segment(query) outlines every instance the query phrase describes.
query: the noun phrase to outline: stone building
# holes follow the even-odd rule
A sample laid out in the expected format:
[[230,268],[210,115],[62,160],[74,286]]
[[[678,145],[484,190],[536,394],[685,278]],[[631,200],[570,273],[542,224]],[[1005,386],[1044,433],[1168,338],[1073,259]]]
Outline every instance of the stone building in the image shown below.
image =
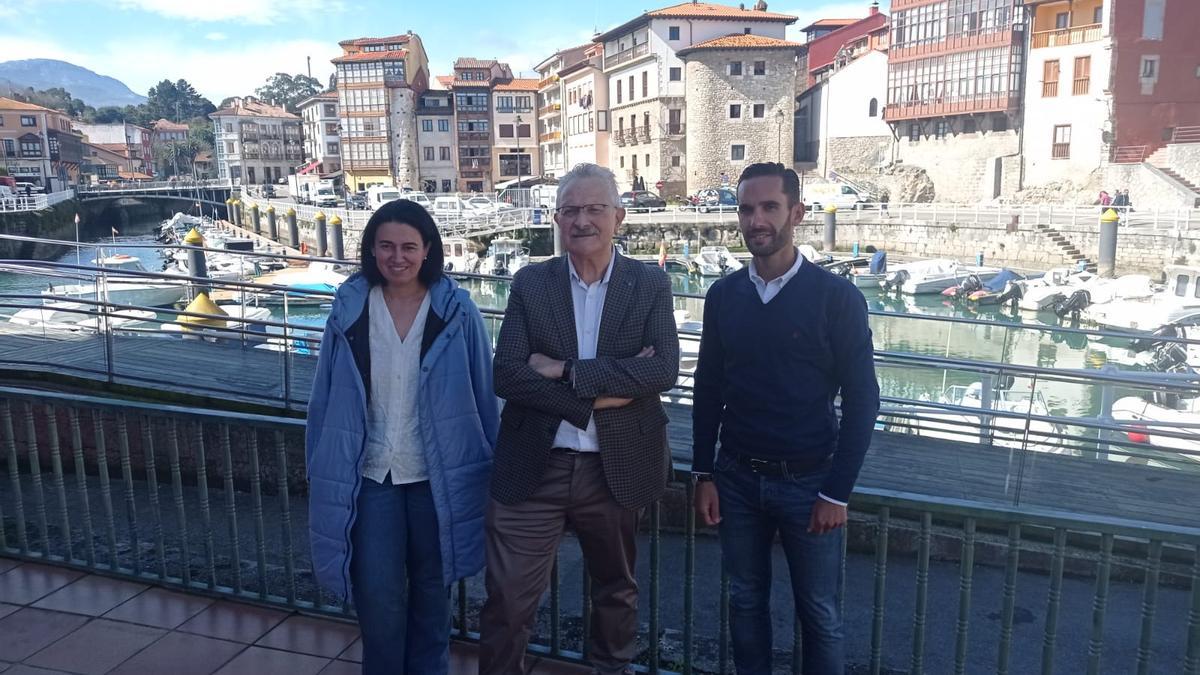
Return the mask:
[[232,180],[236,184],[275,183],[295,171],[295,167],[303,161],[300,118],[281,107],[268,104],[251,97],[236,97],[229,104],[209,115],[214,124],[214,134],[219,178]]
[[795,95],[796,56],[801,44],[775,38],[738,33],[709,40],[679,51],[678,56],[685,61],[689,95],[686,111],[686,188],[688,192],[716,185],[724,171],[734,183],[744,167],[754,162],[775,161],[790,165],[793,146],[793,103]]

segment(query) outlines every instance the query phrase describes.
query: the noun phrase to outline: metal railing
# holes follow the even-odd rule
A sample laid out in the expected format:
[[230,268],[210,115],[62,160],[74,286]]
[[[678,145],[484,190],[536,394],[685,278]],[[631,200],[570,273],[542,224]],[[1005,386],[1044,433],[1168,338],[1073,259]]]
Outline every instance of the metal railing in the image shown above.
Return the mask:
[[608,69],[633,60],[649,53],[649,47],[648,43],[644,42],[610,56],[604,57],[604,69]]
[[[887,490],[859,489],[853,497],[848,561],[841,570],[842,604],[848,630],[864,637],[849,656],[877,673],[886,668],[925,672],[1051,672],[1056,664],[1071,672],[1197,672],[1200,650],[1200,529],[1073,514],[1042,508],[1015,508]],[[307,513],[302,420],[0,388],[0,457],[7,479],[0,493],[0,554],[83,569],[165,586],[348,619],[354,610],[315,587],[305,526]],[[639,630],[638,670],[653,672],[730,672],[729,582],[710,532],[696,526],[686,466],[677,466],[668,498],[649,507],[644,524],[649,565],[638,575],[649,624]],[[576,565],[569,540],[555,564],[545,610],[529,649],[533,653],[567,661],[586,660],[590,605],[588,573]],[[454,585],[452,637],[478,640],[479,578]],[[792,671],[799,672],[799,625],[794,625]],[[1037,639],[1042,649],[1013,648]],[[1065,630],[1082,623],[1088,630]]]
[[1135,164],[1142,163],[1145,159],[1147,154],[1148,146],[1143,145],[1141,146],[1119,146],[1113,148],[1111,162],[1119,164]]
[[228,179],[199,179],[182,178],[174,180],[90,185],[80,187],[79,191],[81,195],[92,193],[131,192],[140,192],[156,190],[162,190],[166,191],[196,188],[232,188],[232,182]]
[[20,193],[12,194],[8,196],[0,195],[0,213],[9,212],[19,212],[43,210],[68,200],[75,198],[75,191],[70,189],[47,194],[32,193],[27,196]]

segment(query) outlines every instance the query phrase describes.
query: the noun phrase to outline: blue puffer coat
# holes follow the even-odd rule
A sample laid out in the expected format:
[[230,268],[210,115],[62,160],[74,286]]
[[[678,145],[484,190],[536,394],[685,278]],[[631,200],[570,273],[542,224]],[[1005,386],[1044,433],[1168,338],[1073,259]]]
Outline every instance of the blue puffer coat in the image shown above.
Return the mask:
[[[466,290],[444,277],[430,288],[431,302],[422,348],[418,403],[422,438],[438,520],[445,584],[477,573],[484,564],[483,521],[499,417],[499,405],[493,389],[491,344],[479,312]],[[314,575],[321,586],[342,598],[350,598],[351,530],[355,521],[365,448],[369,385],[368,281],[359,273],[340,285],[323,336],[307,418],[306,455],[309,484],[309,527]]]

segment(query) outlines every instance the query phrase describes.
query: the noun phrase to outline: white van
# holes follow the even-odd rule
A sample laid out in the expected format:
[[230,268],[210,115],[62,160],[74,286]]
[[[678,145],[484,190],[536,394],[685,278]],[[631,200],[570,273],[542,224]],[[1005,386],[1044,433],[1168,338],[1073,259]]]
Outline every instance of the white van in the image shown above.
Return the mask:
[[558,184],[539,184],[530,188],[530,195],[531,205],[535,208],[539,208],[553,211],[556,207]]
[[434,200],[432,210],[434,216],[438,219],[459,219],[467,217],[475,218],[480,216],[480,211],[470,205],[460,197],[456,195],[448,195],[444,196],[439,196]]
[[384,204],[391,201],[402,198],[401,191],[397,188],[384,185],[373,185],[367,189],[367,209],[374,211]]
[[831,204],[840,210],[845,209],[851,209],[855,210],[865,208],[870,201],[868,196],[861,194],[852,186],[840,183],[806,184],[802,191],[802,201],[809,210],[820,210]]

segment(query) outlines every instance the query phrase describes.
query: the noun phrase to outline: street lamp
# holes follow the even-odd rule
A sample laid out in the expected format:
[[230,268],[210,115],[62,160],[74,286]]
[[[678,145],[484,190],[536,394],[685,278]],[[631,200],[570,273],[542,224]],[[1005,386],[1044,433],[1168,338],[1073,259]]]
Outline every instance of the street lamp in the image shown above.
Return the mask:
[[777,109],[776,115],[777,121],[777,156],[780,162],[783,162],[782,147],[782,126],[785,115],[784,111],[782,107]]

